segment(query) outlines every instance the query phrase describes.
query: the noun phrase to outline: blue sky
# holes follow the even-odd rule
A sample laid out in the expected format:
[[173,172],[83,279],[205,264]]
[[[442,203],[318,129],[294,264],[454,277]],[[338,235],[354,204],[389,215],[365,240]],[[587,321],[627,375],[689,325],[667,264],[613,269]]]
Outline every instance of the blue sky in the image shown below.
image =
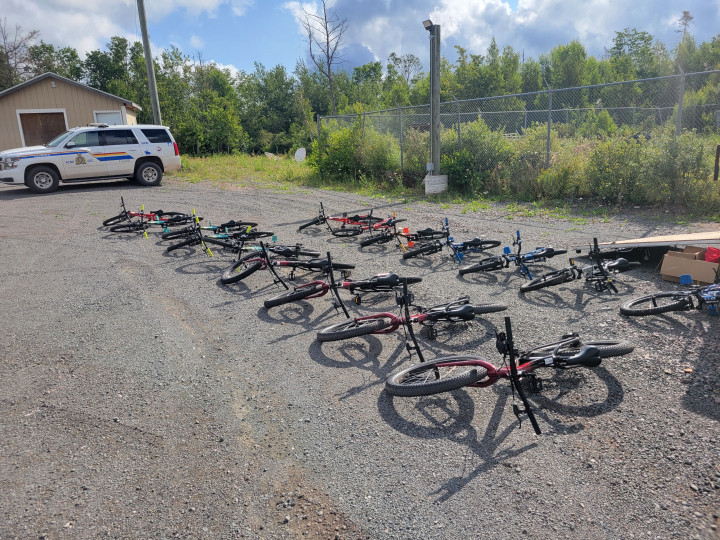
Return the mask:
[[[695,17],[690,29],[697,42],[708,41],[720,33],[720,0],[579,0],[328,0],[328,4],[340,17],[348,20],[349,28],[345,35],[344,67],[350,71],[354,66],[377,60],[385,64],[390,53],[417,55],[426,65],[428,54],[428,36],[421,23],[428,17],[441,26],[443,55],[453,61],[456,57],[453,46],[459,44],[473,54],[484,54],[493,35],[501,49],[508,44],[527,57],[535,58],[557,46],[578,39],[592,56],[602,57],[606,48],[610,48],[616,32],[630,27],[649,32],[671,50],[680,38],[677,25],[684,9]],[[173,44],[186,54],[232,69],[252,72],[256,61],[271,69],[280,63],[291,73],[297,62],[307,57],[307,43],[296,18],[301,6],[307,11],[317,10],[320,2],[277,0],[145,0],[150,36],[154,53]],[[10,31],[19,24],[23,31],[39,30],[41,39],[57,46],[73,46],[83,55],[90,50],[103,49],[111,37],[117,35],[133,40],[140,40],[136,0],[113,0],[104,3],[69,0],[4,0],[3,16]]]

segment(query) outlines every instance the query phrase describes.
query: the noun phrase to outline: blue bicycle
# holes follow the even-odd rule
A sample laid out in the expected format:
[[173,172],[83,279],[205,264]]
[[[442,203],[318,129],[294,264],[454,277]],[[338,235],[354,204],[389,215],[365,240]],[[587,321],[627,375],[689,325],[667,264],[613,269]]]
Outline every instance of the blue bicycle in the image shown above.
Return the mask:
[[[501,245],[501,241],[491,240],[485,240],[477,238],[464,242],[456,241],[450,234],[449,221],[446,217],[441,231],[433,231],[435,233],[440,232],[440,235],[432,238],[430,242],[424,243],[413,249],[407,249],[403,254],[403,259],[407,259],[419,256],[428,255],[442,251],[446,246],[452,253],[453,258],[459,263],[463,261],[465,254],[474,253],[481,253],[487,250]],[[418,236],[424,232],[419,231]]]
[[489,272],[507,268],[512,264],[519,267],[521,274],[532,281],[533,277],[527,264],[544,262],[548,259],[558,255],[566,254],[568,250],[560,249],[555,249],[551,247],[543,247],[537,248],[529,252],[522,253],[522,240],[518,229],[513,239],[512,245],[517,247],[514,254],[511,248],[506,246],[503,250],[503,255],[487,258],[477,263],[459,269],[459,274],[462,275],[478,272]]
[[[707,305],[709,313],[713,315],[719,315],[720,299],[720,277],[716,271],[715,283],[708,286],[694,286],[687,290],[681,290],[657,293],[636,298],[626,303],[620,307],[621,314],[628,316],[641,316],[661,314],[673,311],[680,311],[701,310],[703,306]],[[693,281],[689,274],[680,276],[680,284],[690,285]]]

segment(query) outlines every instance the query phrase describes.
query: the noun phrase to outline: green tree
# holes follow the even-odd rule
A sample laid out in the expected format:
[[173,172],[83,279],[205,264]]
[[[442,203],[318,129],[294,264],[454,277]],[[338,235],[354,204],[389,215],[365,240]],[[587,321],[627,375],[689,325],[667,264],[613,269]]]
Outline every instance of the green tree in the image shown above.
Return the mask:
[[81,81],[84,76],[84,69],[82,60],[80,59],[76,49],[69,47],[65,47],[61,49],[57,49],[51,44],[41,41],[40,44],[33,45],[29,47],[29,59],[31,67],[31,72],[33,76],[40,75],[47,72],[52,72],[75,81]]

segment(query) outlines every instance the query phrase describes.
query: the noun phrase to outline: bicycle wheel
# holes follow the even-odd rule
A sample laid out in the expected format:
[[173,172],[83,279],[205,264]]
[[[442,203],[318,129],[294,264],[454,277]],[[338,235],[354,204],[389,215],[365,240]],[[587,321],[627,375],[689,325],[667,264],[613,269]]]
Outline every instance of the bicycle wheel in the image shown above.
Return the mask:
[[374,319],[351,320],[324,328],[317,333],[317,340],[321,342],[328,342],[348,339],[378,332],[390,326],[391,322],[388,318],[372,318]]
[[120,214],[113,217],[107,219],[103,221],[103,226],[109,226],[121,223],[122,222],[128,220],[127,214]]
[[112,232],[122,233],[125,232],[137,232],[146,230],[150,225],[146,222],[131,222],[112,226],[108,229]]
[[194,218],[187,214],[179,212],[163,212],[159,217],[158,221],[160,222],[159,225],[167,227],[171,227],[175,226],[184,225],[191,222]]
[[300,231],[312,226],[321,224],[322,223],[322,219],[320,217],[316,217],[315,219],[309,222],[303,224],[299,226],[297,230]]
[[181,229],[176,230],[164,233],[161,236],[162,239],[167,240],[182,238],[189,236],[195,228],[191,227],[185,227]]
[[220,279],[222,284],[230,284],[241,280],[258,270],[264,265],[258,254],[253,252],[242,257],[232,265],[224,270]]
[[382,235],[376,235],[361,241],[359,244],[362,247],[366,247],[375,244],[379,244],[388,242],[392,239],[392,235],[380,234]]
[[[558,350],[558,354],[565,356],[571,356],[577,354],[583,346],[594,346],[599,350],[601,358],[606,358],[626,355],[634,350],[634,346],[627,341],[621,340],[582,340],[578,343],[565,346]],[[532,359],[545,357],[552,353],[554,348],[551,344],[546,347],[534,350],[524,358]]]
[[487,372],[485,368],[479,365],[461,366],[441,366],[440,364],[451,362],[478,360],[474,357],[460,356],[441,358],[412,366],[390,375],[386,381],[386,390],[392,395],[402,397],[413,397],[431,395],[449,391],[472,384],[484,378]]
[[311,295],[320,293],[323,289],[322,285],[318,284],[313,286],[301,287],[297,289],[287,291],[279,295],[270,298],[264,301],[264,305],[266,308],[270,308],[282,305],[304,299]]
[[359,227],[345,227],[347,228],[333,229],[332,234],[337,237],[350,237],[360,235],[363,231],[363,229]]
[[505,260],[501,257],[491,257],[493,258],[486,259],[475,264],[459,269],[459,274],[464,275],[469,273],[493,271],[501,269],[505,266]]
[[183,241],[176,244],[171,245],[166,248],[166,252],[170,252],[187,246],[197,245],[201,243],[201,238],[195,235]]
[[474,310],[475,314],[484,314],[497,312],[507,310],[509,306],[502,304],[486,303],[484,304],[473,305]]
[[497,247],[501,245],[501,241],[491,240],[480,240],[476,239],[464,243],[468,247],[468,251],[480,250],[482,251],[490,249]]
[[573,280],[574,278],[572,272],[567,269],[562,269],[531,280],[531,281],[523,283],[520,288],[520,292],[528,292],[562,284]]
[[441,239],[446,237],[447,235],[446,231],[442,230],[436,230],[429,228],[425,228],[427,229],[420,230],[415,233],[417,237],[422,239],[426,241],[427,240]]
[[435,253],[441,250],[443,248],[435,244],[429,244],[407,251],[402,254],[403,259],[408,259],[422,255]]
[[680,291],[666,292],[643,296],[629,301],[620,307],[620,313],[627,316],[643,316],[660,314],[675,311],[682,311],[689,310],[692,306],[692,302],[687,293]]

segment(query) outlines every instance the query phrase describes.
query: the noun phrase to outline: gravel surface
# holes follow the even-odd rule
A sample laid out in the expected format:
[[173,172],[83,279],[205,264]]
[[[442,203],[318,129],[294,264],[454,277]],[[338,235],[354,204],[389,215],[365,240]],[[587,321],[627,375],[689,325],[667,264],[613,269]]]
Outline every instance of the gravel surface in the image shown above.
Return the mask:
[[[0,538],[295,538],[304,536],[327,538],[717,538],[720,509],[720,322],[703,311],[630,319],[618,314],[621,301],[653,291],[673,289],[651,264],[618,277],[619,294],[598,293],[580,282],[520,295],[521,276],[513,270],[461,277],[447,253],[405,262],[391,245],[359,250],[356,239],[336,239],[319,227],[296,233],[297,226],[315,217],[320,200],[329,213],[373,208],[379,216],[396,211],[414,229],[437,225],[447,215],[456,240],[481,236],[506,242],[520,228],[526,247],[589,245],[594,235],[602,240],[718,229],[718,223],[677,224],[641,211],[616,217],[556,216],[494,205],[463,214],[461,206],[367,198],[351,194],[268,185],[232,190],[166,179],[162,188],[140,188],[124,182],[62,187],[54,195],[34,196],[25,188],[0,189],[0,242],[4,271],[0,283],[4,331],[1,336]],[[280,243],[301,243],[358,266],[352,277],[365,278],[386,270],[424,278],[414,289],[418,303],[433,304],[468,294],[474,302],[504,302],[509,311],[485,315],[471,322],[442,327],[436,341],[419,331],[425,357],[474,351],[498,363],[493,334],[510,314],[519,349],[575,331],[587,339],[628,339],[637,347],[629,356],[605,360],[599,368],[544,373],[544,390],[530,396],[544,434],[536,437],[527,421],[519,428],[508,383],[421,398],[394,398],[383,391],[386,375],[417,360],[406,352],[403,331],[319,345],[316,330],[342,320],[328,296],[266,311],[262,300],[278,291],[268,272],[259,272],[236,285],[221,286],[218,276],[232,259],[218,252],[212,259],[195,247],[166,254],[159,235],[112,234],[99,224],[119,211],[120,195],[129,207],[197,212],[215,223],[228,219],[253,220],[278,233]],[[350,312],[396,311],[393,298],[379,297],[356,306],[344,290]],[[568,260],[560,256],[544,267],[562,267]]]

